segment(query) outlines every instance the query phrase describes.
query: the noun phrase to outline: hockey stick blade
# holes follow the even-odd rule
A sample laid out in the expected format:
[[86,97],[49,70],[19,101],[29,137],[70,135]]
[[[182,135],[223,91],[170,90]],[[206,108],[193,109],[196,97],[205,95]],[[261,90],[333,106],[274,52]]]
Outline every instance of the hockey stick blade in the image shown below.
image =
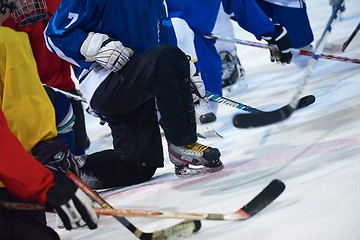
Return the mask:
[[262,111],[257,113],[249,114],[236,114],[233,118],[233,125],[237,128],[244,128],[257,127],[264,126],[279,122],[286,119],[296,110],[302,108],[311,104],[315,102],[315,97],[311,94],[300,99],[296,109],[290,106],[289,104],[279,109],[273,111],[267,112]]
[[[198,231],[201,227],[201,221],[187,220],[183,221],[175,225],[162,230],[151,232],[144,232],[139,229],[135,226],[123,216],[116,216],[112,216],[123,225],[139,239],[144,240],[173,240],[177,239],[181,237],[185,237],[189,236]],[[107,209],[113,209],[113,207],[109,204],[97,193],[89,187],[81,180],[78,177],[68,170],[66,173],[66,176],[73,180],[78,187],[82,190],[93,200],[99,204],[102,208]]]
[[324,47],[325,41],[331,31],[331,26],[334,21],[337,17],[337,14],[340,10],[341,5],[344,0],[339,0],[339,2],[336,6],[336,9],[332,13],[328,21],[321,37],[316,47],[313,55],[309,61],[307,66],[301,79],[297,87],[296,94],[292,98],[291,102],[287,105],[279,109],[269,112],[258,113],[250,114],[238,114],[234,116],[233,121],[233,125],[238,128],[246,128],[263,126],[279,122],[288,118],[295,110],[295,106],[302,106],[301,99],[299,99],[299,96],[302,92],[311,75],[313,70],[318,62],[319,55],[322,51]]
[[260,193],[246,205],[241,209],[239,210],[244,212],[249,215],[249,217],[253,216],[259,212],[267,206],[277,198],[285,189],[285,185],[281,180],[275,179]]
[[281,181],[276,179],[270,183],[255,197],[248,203],[238,210],[234,212],[228,214],[208,213],[187,213],[168,211],[137,210],[135,209],[113,209],[95,208],[97,214],[102,215],[138,217],[166,218],[171,218],[193,220],[206,220],[229,221],[240,221],[245,220],[251,217],[262,210],[276,199],[283,192],[285,188],[285,184]]

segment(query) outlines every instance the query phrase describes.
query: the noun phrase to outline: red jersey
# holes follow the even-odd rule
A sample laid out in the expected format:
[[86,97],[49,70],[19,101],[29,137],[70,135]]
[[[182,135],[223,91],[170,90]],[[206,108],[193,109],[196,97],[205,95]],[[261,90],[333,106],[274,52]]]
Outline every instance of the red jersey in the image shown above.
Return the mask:
[[[9,17],[2,25],[13,29],[18,28],[15,30],[25,32],[28,34],[33,53],[36,61],[39,74],[42,83],[50,86],[55,87],[64,91],[68,91],[74,88],[75,85],[71,78],[70,63],[62,59],[48,50],[45,44],[43,33],[46,27],[47,22],[41,21],[34,24],[28,25],[23,27],[19,23],[17,27],[13,17]],[[46,0],[47,7],[50,14],[54,14],[61,0]],[[49,14],[47,21],[52,17]]]
[[4,184],[9,191],[23,199],[28,200],[37,200],[44,205],[48,189],[54,185],[54,175],[43,165],[29,154],[25,150],[17,138],[9,129],[2,109],[0,109],[0,177],[0,185]]

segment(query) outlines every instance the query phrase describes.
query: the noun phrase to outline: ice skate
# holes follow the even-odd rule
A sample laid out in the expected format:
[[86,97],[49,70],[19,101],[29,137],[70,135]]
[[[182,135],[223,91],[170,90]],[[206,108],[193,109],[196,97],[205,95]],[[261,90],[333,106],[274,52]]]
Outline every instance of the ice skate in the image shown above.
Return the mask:
[[236,92],[240,92],[246,88],[247,84],[244,77],[245,76],[245,72],[236,54],[236,50],[235,50],[231,53],[226,51],[220,52],[220,54],[222,61],[222,82],[223,95],[225,96],[229,96]]
[[168,148],[170,160],[175,166],[175,174],[180,177],[184,177],[194,175],[206,173],[217,172],[223,169],[223,164],[219,159],[221,154],[217,148],[208,147],[197,142],[192,144],[179,147],[169,143]]
[[86,155],[74,156],[75,161],[77,164],[79,169],[80,169],[86,164],[86,160],[88,156],[89,155],[84,154]]
[[207,98],[199,98],[199,100],[194,103],[195,110],[197,119],[201,124],[205,124],[210,123],[216,121],[217,118],[215,114],[211,111],[208,100]]

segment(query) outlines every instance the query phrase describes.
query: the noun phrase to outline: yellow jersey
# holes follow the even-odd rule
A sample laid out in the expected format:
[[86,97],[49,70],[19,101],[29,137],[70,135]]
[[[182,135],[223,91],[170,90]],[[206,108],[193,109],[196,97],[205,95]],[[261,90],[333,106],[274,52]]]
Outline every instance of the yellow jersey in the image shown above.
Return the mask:
[[51,139],[57,136],[55,113],[53,106],[41,83],[27,34],[23,32],[18,32],[6,27],[0,27],[0,107],[3,111],[11,131],[21,142],[26,151],[30,153],[31,150],[39,141]]

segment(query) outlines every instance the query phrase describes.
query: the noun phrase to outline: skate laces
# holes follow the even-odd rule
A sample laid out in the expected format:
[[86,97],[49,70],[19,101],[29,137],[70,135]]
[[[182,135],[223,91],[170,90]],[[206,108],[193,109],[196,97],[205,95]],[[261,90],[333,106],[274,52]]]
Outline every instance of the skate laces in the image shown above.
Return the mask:
[[210,147],[201,144],[197,142],[194,143],[189,145],[186,145],[181,147],[184,151],[188,153],[199,154],[203,153],[205,150],[209,148]]

